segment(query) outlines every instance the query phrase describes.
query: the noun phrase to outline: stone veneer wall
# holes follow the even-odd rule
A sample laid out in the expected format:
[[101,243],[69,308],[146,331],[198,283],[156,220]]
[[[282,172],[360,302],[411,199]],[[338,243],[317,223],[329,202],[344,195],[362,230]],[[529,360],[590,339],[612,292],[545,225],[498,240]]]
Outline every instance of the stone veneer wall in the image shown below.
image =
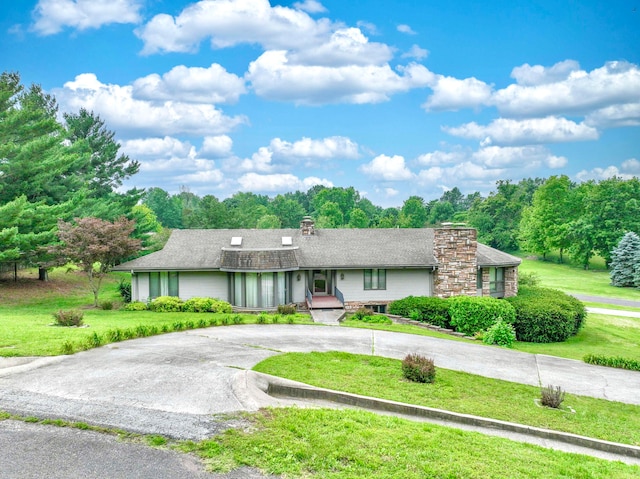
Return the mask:
[[482,269],[482,296],[489,296],[491,295],[490,288],[490,268],[486,267]]
[[505,297],[516,296],[518,292],[518,266],[512,267],[506,267],[504,276],[505,282]]
[[469,228],[439,228],[434,230],[434,255],[439,265],[434,278],[434,295],[443,298],[462,295],[477,296],[477,234],[475,229]]

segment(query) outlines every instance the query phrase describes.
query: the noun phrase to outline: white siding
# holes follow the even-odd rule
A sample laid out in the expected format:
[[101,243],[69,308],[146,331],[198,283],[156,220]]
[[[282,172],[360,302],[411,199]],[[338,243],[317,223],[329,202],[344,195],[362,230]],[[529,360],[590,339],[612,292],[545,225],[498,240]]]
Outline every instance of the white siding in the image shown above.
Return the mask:
[[229,301],[228,284],[228,280],[227,273],[223,272],[179,272],[179,294],[181,299],[185,300],[194,297],[211,297],[220,299],[225,301]]
[[[432,296],[432,272],[428,270],[401,269],[403,270],[386,270],[386,290],[364,290],[364,274],[363,270],[337,270],[336,285],[344,295],[345,301],[384,301],[400,299],[410,295],[417,296]],[[344,275],[344,279],[340,278]]]
[[[306,271],[294,271],[292,274],[292,302],[296,303],[300,303],[305,301],[306,288],[305,283],[305,279]],[[300,280],[297,279],[300,274]]]

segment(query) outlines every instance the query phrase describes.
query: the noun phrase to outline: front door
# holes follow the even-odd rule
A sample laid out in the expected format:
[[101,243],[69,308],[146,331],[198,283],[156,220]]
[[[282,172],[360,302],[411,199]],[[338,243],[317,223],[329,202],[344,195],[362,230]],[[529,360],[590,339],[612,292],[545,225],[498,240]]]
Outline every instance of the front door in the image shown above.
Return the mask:
[[313,274],[313,295],[328,295],[328,287],[327,274],[326,270],[319,271],[317,269]]

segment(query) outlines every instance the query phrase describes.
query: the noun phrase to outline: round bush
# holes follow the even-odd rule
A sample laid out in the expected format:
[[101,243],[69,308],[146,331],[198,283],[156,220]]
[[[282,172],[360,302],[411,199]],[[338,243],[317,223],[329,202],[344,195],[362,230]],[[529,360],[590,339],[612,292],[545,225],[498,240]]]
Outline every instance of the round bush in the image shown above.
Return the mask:
[[411,381],[425,383],[432,383],[435,379],[436,371],[433,359],[416,354],[409,354],[402,360],[402,371],[405,378]]
[[139,301],[135,301],[125,305],[124,308],[125,311],[145,311],[148,309],[147,304]]
[[513,323],[518,341],[542,343],[557,342],[565,341],[569,337],[576,334],[583,325],[586,314],[586,309],[580,301],[560,291],[548,288],[530,287],[521,287],[517,296],[506,299],[515,308],[517,320]]
[[500,346],[511,347],[516,340],[516,335],[514,327],[510,324],[503,321],[502,318],[499,318],[483,335],[483,343],[488,344],[495,344]]
[[510,324],[514,322],[516,318],[515,311],[512,305],[506,301],[490,297],[457,296],[448,299],[449,305],[449,312],[451,316],[451,325],[458,331],[470,336],[480,331],[484,331],[488,329],[500,318],[505,322]]
[[151,301],[149,305],[149,310],[156,312],[178,312],[182,311],[182,301],[179,297],[167,296],[160,296]]
[[210,312],[212,308],[213,304],[213,300],[210,298],[194,297],[185,301],[182,306],[182,311],[187,312]]
[[437,297],[415,296],[410,296],[394,301],[388,305],[388,310],[389,313],[447,328],[450,327],[450,322],[449,305],[447,300]]

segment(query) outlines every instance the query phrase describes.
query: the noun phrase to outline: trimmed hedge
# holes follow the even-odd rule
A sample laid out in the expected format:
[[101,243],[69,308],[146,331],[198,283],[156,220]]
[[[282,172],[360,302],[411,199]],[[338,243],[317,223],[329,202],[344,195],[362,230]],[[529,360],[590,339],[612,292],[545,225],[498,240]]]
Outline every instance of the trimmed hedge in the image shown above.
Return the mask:
[[579,300],[560,291],[548,288],[530,287],[521,287],[517,296],[506,299],[515,308],[517,320],[513,323],[518,341],[542,343],[561,342],[578,332],[584,323],[586,315],[586,310],[584,306]]
[[458,331],[471,336],[480,331],[484,331],[488,329],[500,318],[506,323],[511,324],[516,320],[516,312],[511,304],[502,300],[491,297],[455,296],[448,299],[449,307],[449,313],[451,317],[451,325]]
[[444,299],[436,297],[414,296],[409,296],[405,298],[391,302],[388,307],[388,313],[398,315],[407,318],[411,318],[420,321],[446,328],[450,327],[449,303]]
[[149,304],[149,310],[156,312],[181,312],[183,302],[179,297],[167,296],[159,296],[151,301]]
[[225,313],[232,313],[232,307],[228,302],[213,298],[194,297],[185,301],[182,306],[182,311],[187,312],[202,312]]
[[588,354],[583,357],[584,362],[591,364],[609,367],[618,368],[636,371],[640,371],[640,361],[634,359],[615,356],[613,357],[600,355]]

